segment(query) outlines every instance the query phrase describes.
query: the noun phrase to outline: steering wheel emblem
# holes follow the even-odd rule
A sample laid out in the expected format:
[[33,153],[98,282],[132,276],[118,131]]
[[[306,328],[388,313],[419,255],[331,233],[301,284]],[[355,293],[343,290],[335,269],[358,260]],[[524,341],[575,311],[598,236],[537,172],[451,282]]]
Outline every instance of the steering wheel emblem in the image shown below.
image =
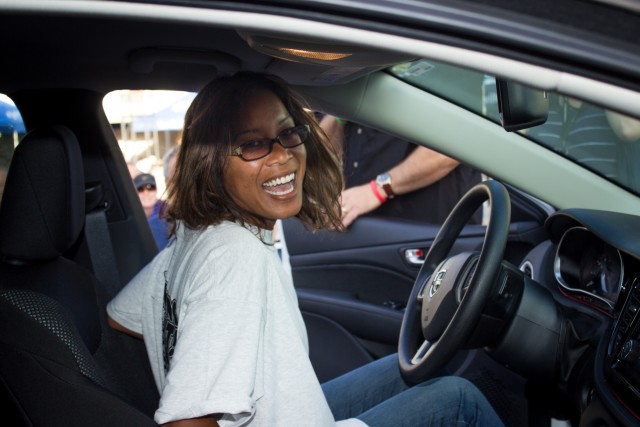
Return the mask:
[[445,276],[447,270],[445,269],[441,269],[435,276],[429,289],[428,295],[430,299],[431,298],[433,297],[440,287]]

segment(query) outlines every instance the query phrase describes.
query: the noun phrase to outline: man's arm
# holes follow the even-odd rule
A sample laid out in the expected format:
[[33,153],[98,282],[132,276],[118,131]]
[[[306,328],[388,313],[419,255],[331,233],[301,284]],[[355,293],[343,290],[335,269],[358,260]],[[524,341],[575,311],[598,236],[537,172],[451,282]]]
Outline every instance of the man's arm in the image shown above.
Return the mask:
[[[432,184],[443,178],[458,166],[458,161],[423,146],[419,146],[405,159],[388,171],[391,178],[393,192],[397,195],[405,194]],[[382,203],[374,193],[369,183],[343,190],[341,203],[343,208],[343,224],[347,227],[359,216],[370,212],[378,208]],[[383,196],[389,196],[379,189]]]
[[616,134],[619,138],[626,142],[632,142],[640,140],[640,121],[634,118],[610,111],[606,111],[606,115],[609,123]]
[[419,146],[403,161],[388,171],[392,181],[392,187],[395,194],[404,194],[430,185],[438,181],[444,177],[457,167],[459,163],[458,161],[428,148]]
[[[458,166],[459,162],[449,157],[422,146],[418,146],[414,151],[401,162],[388,171],[391,178],[392,188],[396,195],[404,194],[428,186],[441,179]],[[346,228],[359,216],[370,212],[378,208],[382,203],[373,191],[371,185],[367,183],[362,185],[349,188],[343,191],[341,201],[343,212],[343,223]],[[327,135],[334,149],[339,153],[343,153],[344,145],[344,121],[331,115],[326,115],[320,120],[320,125]],[[380,189],[381,196],[388,197],[384,190]]]

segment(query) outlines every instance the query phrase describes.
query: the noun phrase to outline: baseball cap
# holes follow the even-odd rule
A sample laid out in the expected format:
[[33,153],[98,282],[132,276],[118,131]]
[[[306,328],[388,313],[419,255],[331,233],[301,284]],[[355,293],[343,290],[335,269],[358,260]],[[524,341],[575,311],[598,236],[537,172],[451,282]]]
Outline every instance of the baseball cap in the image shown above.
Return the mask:
[[136,175],[133,180],[134,185],[137,191],[138,190],[147,185],[151,185],[156,188],[156,181],[153,175],[146,173],[142,173],[137,175]]

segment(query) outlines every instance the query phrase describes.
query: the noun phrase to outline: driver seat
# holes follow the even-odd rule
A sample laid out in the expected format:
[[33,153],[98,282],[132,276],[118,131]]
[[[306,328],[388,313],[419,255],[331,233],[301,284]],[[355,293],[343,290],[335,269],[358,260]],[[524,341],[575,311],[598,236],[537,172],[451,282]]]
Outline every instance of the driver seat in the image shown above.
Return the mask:
[[155,426],[152,416],[158,402],[158,392],[153,380],[142,342],[112,330],[107,325],[105,307],[109,297],[93,274],[73,259],[82,239],[85,217],[84,174],[81,153],[77,139],[70,129],[58,124],[37,129],[29,133],[17,147],[8,174],[0,214],[0,394],[4,408],[11,408],[2,418],[11,425],[46,426]]

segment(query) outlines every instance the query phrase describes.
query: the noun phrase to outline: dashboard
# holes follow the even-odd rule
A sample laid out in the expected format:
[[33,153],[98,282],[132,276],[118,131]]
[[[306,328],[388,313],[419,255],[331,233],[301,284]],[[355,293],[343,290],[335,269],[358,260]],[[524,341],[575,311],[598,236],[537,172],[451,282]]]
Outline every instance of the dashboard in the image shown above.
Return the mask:
[[579,209],[556,212],[547,220],[546,228],[554,244],[548,251],[553,251],[553,278],[560,303],[570,303],[581,308],[583,312],[596,313],[604,332],[598,332],[594,361],[593,386],[595,392],[585,403],[590,404],[596,394],[600,403],[623,425],[640,425],[640,217],[617,213]]

